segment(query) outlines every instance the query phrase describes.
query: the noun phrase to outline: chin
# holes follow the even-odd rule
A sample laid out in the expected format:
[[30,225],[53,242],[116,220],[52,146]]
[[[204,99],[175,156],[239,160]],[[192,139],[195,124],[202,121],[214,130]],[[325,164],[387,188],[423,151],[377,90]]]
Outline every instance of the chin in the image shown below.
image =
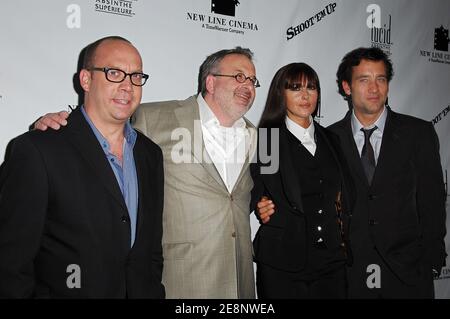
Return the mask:
[[138,105],[134,105],[130,103],[125,105],[121,104],[116,104],[116,113],[119,114],[133,114],[136,109]]
[[296,113],[297,114],[293,113],[297,116],[301,118],[309,118],[309,116],[313,113],[308,111],[310,110],[306,111],[305,109],[305,111]]
[[126,112],[117,112],[114,114],[114,118],[119,121],[125,121],[129,119],[133,113],[128,111]]

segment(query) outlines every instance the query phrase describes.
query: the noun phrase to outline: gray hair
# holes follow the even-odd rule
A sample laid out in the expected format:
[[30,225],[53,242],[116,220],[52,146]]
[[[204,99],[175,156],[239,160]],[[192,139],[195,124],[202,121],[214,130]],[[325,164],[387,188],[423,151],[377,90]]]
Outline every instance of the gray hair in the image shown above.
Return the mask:
[[197,93],[205,96],[206,92],[206,80],[207,76],[218,71],[218,66],[224,57],[231,54],[238,54],[246,56],[250,61],[253,61],[253,52],[249,49],[238,46],[232,49],[224,49],[216,52],[208,56],[205,60],[201,65],[199,69],[198,80],[198,88]]

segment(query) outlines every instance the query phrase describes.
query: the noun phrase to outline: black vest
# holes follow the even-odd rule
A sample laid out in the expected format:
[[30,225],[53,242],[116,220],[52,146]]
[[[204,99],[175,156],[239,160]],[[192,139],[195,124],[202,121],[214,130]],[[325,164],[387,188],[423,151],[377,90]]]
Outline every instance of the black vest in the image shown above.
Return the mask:
[[345,261],[345,256],[340,245],[342,241],[338,226],[335,205],[336,196],[341,189],[341,179],[338,165],[326,141],[317,132],[315,137],[317,147],[314,157],[293,134],[289,132],[289,147],[291,151],[293,166],[301,188],[301,196],[306,224],[307,252],[306,267],[298,275],[305,279],[314,279],[323,274],[344,265]]

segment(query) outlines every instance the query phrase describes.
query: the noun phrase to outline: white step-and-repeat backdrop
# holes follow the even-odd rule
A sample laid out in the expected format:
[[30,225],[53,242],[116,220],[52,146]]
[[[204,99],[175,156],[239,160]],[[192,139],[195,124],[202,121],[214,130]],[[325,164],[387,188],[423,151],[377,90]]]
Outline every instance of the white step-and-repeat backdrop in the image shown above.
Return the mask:
[[[338,64],[345,53],[359,46],[378,46],[387,52],[393,61],[395,74],[390,87],[389,102],[394,110],[432,121],[439,136],[441,145],[441,158],[446,183],[450,162],[450,53],[449,48],[450,0],[338,0],[284,0],[280,1],[258,0],[60,0],[1,0],[0,10],[0,158],[3,159],[5,148],[9,140],[27,130],[29,124],[42,114],[63,109],[78,103],[78,97],[73,87],[72,78],[77,69],[78,56],[82,48],[98,38],[110,35],[118,35],[128,38],[141,52],[144,62],[144,71],[151,76],[144,89],[143,102],[185,98],[196,92],[198,68],[207,55],[222,48],[230,48],[238,45],[251,48],[255,52],[257,75],[261,82],[253,108],[248,112],[248,119],[257,124],[262,111],[270,81],[276,70],[287,63],[301,61],[310,64],[318,73],[322,83],[322,107],[320,122],[326,126],[342,118],[348,108],[345,101],[338,95],[335,76]],[[436,283],[437,298],[450,298],[450,258]],[[251,224],[255,230],[258,224],[254,218]],[[450,249],[450,235],[446,246]]]

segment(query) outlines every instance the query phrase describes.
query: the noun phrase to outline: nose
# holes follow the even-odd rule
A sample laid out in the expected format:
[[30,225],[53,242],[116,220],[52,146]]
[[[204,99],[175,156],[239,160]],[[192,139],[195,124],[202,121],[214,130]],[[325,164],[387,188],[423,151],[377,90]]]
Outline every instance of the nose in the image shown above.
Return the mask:
[[369,92],[374,93],[378,92],[379,86],[378,88],[378,83],[375,81],[370,81],[369,84]]
[[131,91],[132,89],[133,84],[131,82],[131,75],[127,75],[123,81],[121,82],[120,83],[120,89],[122,89],[126,91]]
[[299,93],[302,99],[308,99],[310,95],[310,93],[306,87],[301,87],[299,91]]
[[255,98],[256,92],[255,88],[250,80],[248,80],[243,83],[237,88],[238,91],[245,92],[249,94],[251,99]]
[[247,77],[243,84],[247,87],[254,91],[255,89],[254,85],[250,78],[248,77]]

